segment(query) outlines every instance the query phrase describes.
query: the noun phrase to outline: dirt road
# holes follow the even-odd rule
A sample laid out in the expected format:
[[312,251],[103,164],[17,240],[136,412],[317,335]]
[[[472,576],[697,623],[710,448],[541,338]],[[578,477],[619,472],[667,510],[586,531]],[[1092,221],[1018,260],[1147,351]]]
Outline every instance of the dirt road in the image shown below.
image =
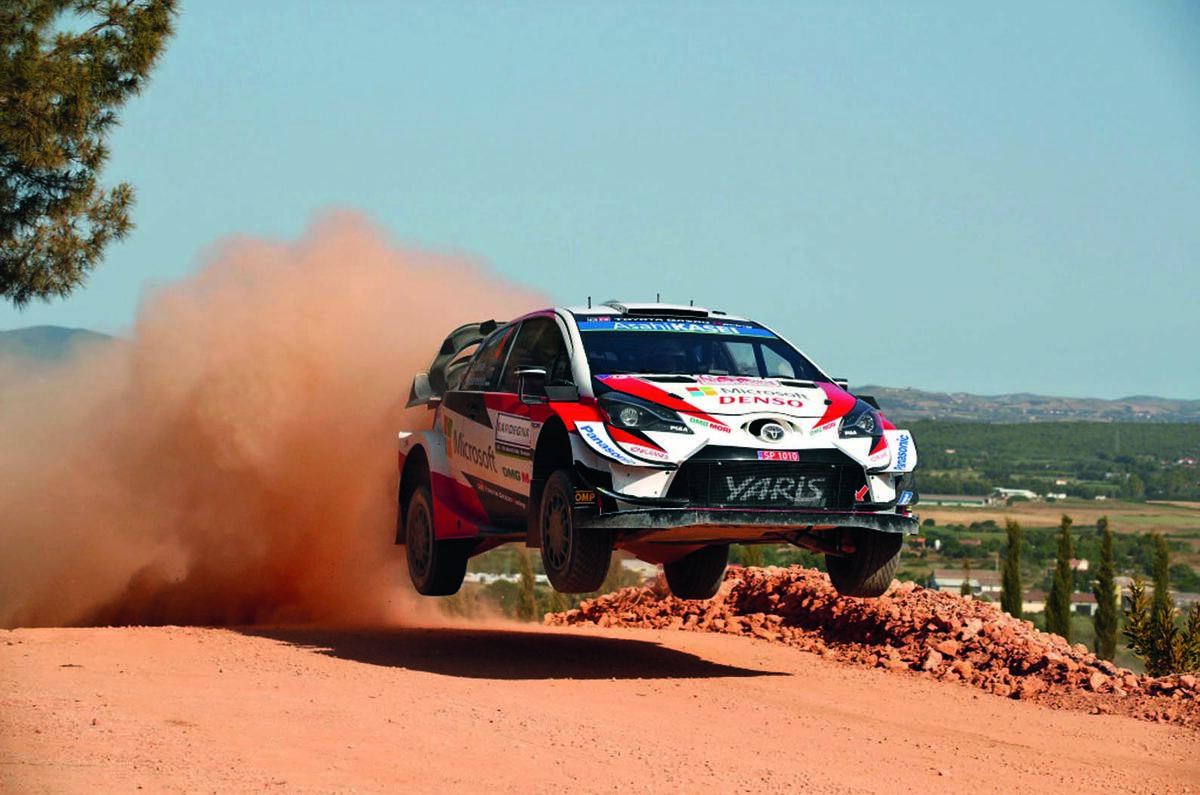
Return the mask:
[[690,632],[503,626],[352,630],[149,628],[0,630],[0,792],[264,791],[313,792],[887,792],[1200,792],[1200,732],[1116,716],[1057,711],[915,676],[848,666],[794,649],[753,639]]

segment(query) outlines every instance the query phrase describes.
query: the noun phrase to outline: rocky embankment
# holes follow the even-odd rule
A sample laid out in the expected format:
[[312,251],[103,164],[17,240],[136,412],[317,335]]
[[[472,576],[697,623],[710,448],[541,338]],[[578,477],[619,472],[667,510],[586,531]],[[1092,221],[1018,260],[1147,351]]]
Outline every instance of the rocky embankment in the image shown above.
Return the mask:
[[845,663],[875,667],[899,674],[929,677],[979,689],[998,697],[1028,700],[1057,708],[1080,709],[1099,714],[1118,714],[1200,728],[1200,687],[1194,674],[1154,678],[1132,672],[1096,658],[1082,644],[1069,645],[1063,638],[1036,630],[1030,622],[1014,619],[995,605],[952,594],[928,590],[910,583],[896,583],[884,597],[862,600],[838,596],[824,573],[794,566],[789,569],[731,569],[719,594],[709,602],[674,599],[661,581],[652,587],[630,588],[582,603],[580,609],[546,616],[546,623],[554,625],[594,624],[603,627],[632,627],[736,634],[787,645]]

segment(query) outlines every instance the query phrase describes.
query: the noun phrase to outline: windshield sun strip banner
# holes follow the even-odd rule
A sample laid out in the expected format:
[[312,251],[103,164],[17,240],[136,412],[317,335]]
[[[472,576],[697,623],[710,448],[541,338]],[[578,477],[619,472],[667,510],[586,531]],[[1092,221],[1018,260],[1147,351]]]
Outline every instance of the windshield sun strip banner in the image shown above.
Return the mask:
[[697,322],[688,320],[666,319],[653,319],[623,320],[607,318],[580,320],[576,323],[580,331],[613,331],[691,333],[754,337],[775,339],[777,335],[764,328],[746,324],[711,322]]

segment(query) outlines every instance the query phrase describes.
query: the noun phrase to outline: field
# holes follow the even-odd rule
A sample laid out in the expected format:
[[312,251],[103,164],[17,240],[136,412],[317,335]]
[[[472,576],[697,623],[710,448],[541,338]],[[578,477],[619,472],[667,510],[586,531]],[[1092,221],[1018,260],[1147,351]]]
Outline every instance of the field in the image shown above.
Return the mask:
[[937,526],[968,525],[992,520],[1002,528],[1006,519],[1013,518],[1025,528],[1042,528],[1057,527],[1064,513],[1071,518],[1076,530],[1094,526],[1102,516],[1107,516],[1113,533],[1140,533],[1159,532],[1172,540],[1188,543],[1192,552],[1174,558],[1174,562],[1186,563],[1194,568],[1200,567],[1200,502],[1131,502],[1112,500],[1100,501],[1076,499],[1018,502],[1008,505],[973,507],[919,505],[917,513],[922,520],[933,519]]

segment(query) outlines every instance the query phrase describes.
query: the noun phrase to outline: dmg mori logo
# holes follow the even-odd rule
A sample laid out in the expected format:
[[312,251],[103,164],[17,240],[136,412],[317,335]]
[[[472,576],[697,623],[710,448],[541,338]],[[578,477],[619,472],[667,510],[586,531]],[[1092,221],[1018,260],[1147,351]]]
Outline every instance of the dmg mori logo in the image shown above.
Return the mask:
[[768,442],[777,442],[782,441],[785,435],[785,430],[779,423],[773,422],[768,422],[763,425],[759,431],[760,438]]

